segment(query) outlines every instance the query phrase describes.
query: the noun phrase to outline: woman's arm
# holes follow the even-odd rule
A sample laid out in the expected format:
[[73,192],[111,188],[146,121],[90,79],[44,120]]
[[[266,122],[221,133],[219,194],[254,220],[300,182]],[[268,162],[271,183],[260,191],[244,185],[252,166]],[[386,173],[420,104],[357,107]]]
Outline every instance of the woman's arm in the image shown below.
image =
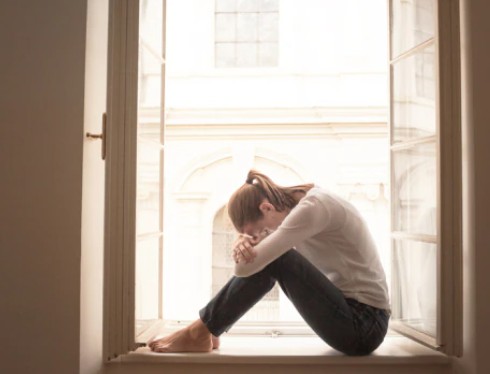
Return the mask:
[[235,275],[239,277],[247,277],[259,271],[286,252],[300,243],[332,225],[335,221],[335,217],[331,213],[316,197],[303,198],[298,205],[293,209],[276,230],[253,247],[255,254],[252,263],[242,260],[235,264]]

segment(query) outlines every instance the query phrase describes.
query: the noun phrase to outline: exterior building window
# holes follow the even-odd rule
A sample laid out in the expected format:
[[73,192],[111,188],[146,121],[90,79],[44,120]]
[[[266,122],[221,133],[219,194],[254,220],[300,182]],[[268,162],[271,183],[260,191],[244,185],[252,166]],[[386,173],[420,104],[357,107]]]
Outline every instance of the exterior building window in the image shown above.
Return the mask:
[[279,0],[217,0],[215,12],[215,66],[220,68],[233,67],[241,67],[245,68],[256,67],[273,67],[278,65],[279,6]]

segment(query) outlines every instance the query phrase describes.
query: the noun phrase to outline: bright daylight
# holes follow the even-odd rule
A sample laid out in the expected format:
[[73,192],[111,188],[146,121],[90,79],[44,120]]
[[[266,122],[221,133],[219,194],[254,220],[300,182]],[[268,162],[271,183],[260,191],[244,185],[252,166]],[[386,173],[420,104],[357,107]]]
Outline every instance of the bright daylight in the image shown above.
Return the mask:
[[[390,247],[390,156],[387,5],[385,0],[168,0],[164,11],[161,0],[142,0],[140,11],[137,191],[136,302],[137,336],[157,320],[167,328],[184,326],[199,317],[198,313],[234,274],[233,245],[238,235],[227,213],[228,198],[246,181],[248,170],[254,169],[266,175],[282,187],[313,183],[349,202],[358,209],[373,237],[386,278],[388,290],[392,288],[392,253]],[[425,144],[418,149],[397,153],[397,199],[400,229],[422,227],[427,235],[435,234],[435,185],[431,184],[435,161],[434,146]],[[419,57],[407,60],[397,73],[400,77],[396,100],[401,118],[396,134],[403,138],[433,132],[434,101],[433,52],[429,49]],[[415,279],[409,269],[434,265],[435,244],[413,242],[410,253],[398,250],[398,263],[402,263],[398,278],[399,302],[408,323],[431,334],[435,328],[435,271],[424,272]],[[277,284],[228,332],[279,333],[313,333]],[[413,13],[414,30],[422,37],[432,30],[432,6],[426,2]],[[402,287],[403,281],[410,281],[411,287]]]

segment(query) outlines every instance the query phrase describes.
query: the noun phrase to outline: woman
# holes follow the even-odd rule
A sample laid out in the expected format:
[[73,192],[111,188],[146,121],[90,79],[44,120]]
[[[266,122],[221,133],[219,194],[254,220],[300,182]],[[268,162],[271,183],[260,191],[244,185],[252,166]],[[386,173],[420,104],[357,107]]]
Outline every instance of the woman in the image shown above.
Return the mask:
[[152,350],[158,352],[207,352],[219,346],[219,336],[226,331],[273,287],[276,281],[309,326],[330,346],[348,355],[363,355],[371,353],[381,344],[387,331],[389,316],[389,302],[385,276],[374,242],[364,221],[354,206],[337,196],[311,184],[288,187],[280,187],[264,174],[251,170],[248,174],[246,182],[229,199],[228,214],[239,235],[234,247],[235,275],[200,312],[200,318],[187,327],[165,338],[153,340],[149,345]]

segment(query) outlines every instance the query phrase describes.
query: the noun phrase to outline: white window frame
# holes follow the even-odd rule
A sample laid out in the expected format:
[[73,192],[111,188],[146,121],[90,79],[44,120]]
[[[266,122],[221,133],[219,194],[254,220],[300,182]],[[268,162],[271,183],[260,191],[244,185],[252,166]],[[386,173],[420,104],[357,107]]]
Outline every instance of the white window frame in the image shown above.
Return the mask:
[[[108,98],[107,103],[107,144],[105,226],[104,303],[104,357],[107,361],[120,355],[135,350],[138,346],[135,340],[135,291],[134,287],[135,271],[136,153],[137,131],[137,98],[139,19],[139,0],[109,0]],[[439,61],[445,61],[439,67],[438,114],[438,142],[440,165],[439,186],[443,186],[439,198],[440,246],[444,251],[438,250],[438,326],[436,339],[420,333],[401,323],[394,321],[392,327],[404,334],[450,355],[460,355],[462,340],[462,294],[461,213],[462,180],[461,163],[459,32],[459,5],[457,0],[439,0],[437,32]]]
[[[459,4],[457,0],[439,0],[434,2],[436,6],[436,13],[434,42],[436,59],[435,65],[436,79],[436,112],[437,184],[437,239],[437,307],[436,332],[435,336],[423,333],[392,317],[390,328],[425,345],[450,355],[458,356],[462,354],[462,206],[461,124],[460,69],[459,20]],[[390,32],[390,96],[393,91],[393,64],[423,48],[425,43],[393,58],[391,51],[391,31]],[[388,1],[390,19],[389,26],[391,30],[391,13],[393,0]],[[392,99],[390,98],[390,123],[392,122]],[[392,174],[391,190],[394,198],[394,183]],[[396,304],[396,294],[394,294],[392,302]]]

